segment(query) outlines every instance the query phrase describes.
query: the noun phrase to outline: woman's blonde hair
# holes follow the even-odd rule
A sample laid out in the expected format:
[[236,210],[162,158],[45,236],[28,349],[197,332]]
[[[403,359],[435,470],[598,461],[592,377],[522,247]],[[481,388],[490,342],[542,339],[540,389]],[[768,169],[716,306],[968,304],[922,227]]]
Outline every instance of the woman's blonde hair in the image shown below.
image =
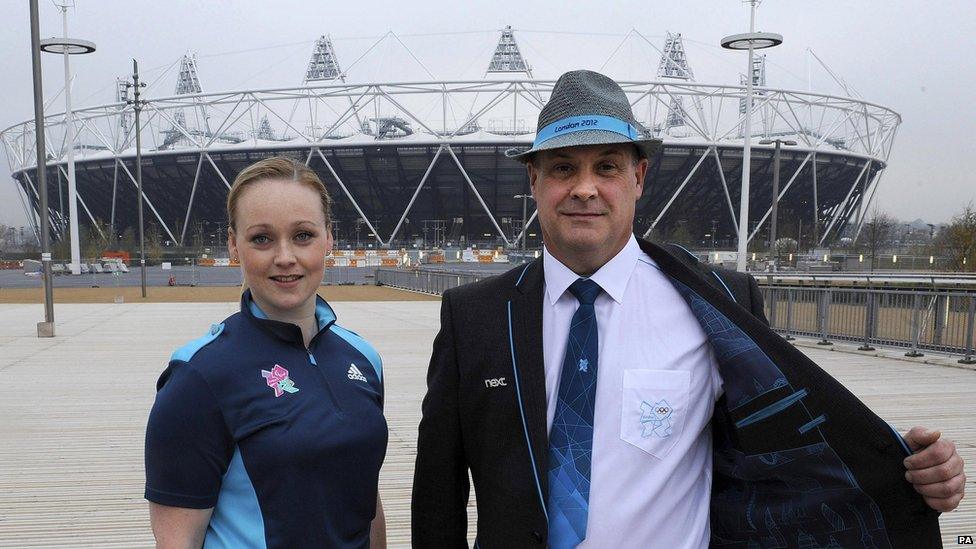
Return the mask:
[[229,192],[227,200],[227,215],[229,226],[232,230],[236,230],[236,207],[241,195],[249,185],[265,180],[290,180],[305,185],[314,190],[319,194],[325,220],[326,227],[331,227],[331,209],[332,201],[328,191],[323,183],[316,173],[306,165],[286,157],[277,156],[261,160],[246,167],[236,177]]

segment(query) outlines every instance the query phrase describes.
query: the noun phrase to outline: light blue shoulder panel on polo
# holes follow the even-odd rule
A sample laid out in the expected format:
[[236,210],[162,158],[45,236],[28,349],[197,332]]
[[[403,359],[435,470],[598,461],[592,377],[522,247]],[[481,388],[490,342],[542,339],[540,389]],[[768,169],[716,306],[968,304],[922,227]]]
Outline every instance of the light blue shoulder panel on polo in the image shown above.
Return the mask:
[[350,344],[366,357],[372,365],[381,384],[383,380],[382,369],[382,362],[381,358],[374,348],[364,339],[356,333],[335,324],[331,324],[330,330]]
[[180,348],[173,353],[170,360],[178,360],[187,362],[201,349],[216,339],[224,331],[224,323],[213,324],[207,334],[197,339],[192,341]]

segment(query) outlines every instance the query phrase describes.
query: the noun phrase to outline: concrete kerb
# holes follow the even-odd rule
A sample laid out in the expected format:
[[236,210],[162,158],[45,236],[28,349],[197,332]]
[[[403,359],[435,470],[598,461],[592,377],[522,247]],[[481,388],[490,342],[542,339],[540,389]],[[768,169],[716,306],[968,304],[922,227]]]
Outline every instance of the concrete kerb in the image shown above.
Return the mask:
[[872,351],[862,351],[857,349],[858,342],[848,342],[832,341],[833,345],[826,347],[819,344],[817,338],[799,337],[794,335],[795,339],[789,342],[794,346],[846,353],[865,356],[870,356],[920,364],[929,364],[967,370],[976,371],[976,364],[968,364],[958,363],[958,356],[947,356],[927,353],[921,357],[904,356],[905,348],[887,347],[878,347]]

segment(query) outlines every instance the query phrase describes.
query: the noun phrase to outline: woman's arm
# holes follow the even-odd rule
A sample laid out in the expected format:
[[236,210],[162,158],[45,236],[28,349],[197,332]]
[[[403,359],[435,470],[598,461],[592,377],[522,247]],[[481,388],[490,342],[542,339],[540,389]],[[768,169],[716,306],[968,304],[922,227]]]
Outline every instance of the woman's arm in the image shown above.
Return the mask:
[[376,504],[376,514],[371,524],[370,537],[370,549],[386,549],[387,545],[386,540],[386,527],[385,516],[379,494],[378,493]]
[[151,525],[156,542],[156,549],[198,549],[202,547],[209,522],[214,508],[204,509],[193,509],[168,506],[150,502],[149,505]]

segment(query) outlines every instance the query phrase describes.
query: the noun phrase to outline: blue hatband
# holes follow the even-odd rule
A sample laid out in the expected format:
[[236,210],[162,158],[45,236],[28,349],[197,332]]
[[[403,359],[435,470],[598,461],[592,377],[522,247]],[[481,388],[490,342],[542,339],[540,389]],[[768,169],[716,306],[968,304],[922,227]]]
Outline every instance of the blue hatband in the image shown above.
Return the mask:
[[559,136],[576,132],[594,130],[607,131],[627,137],[632,140],[640,139],[641,134],[633,125],[614,117],[599,115],[583,115],[564,118],[547,125],[538,131],[532,148],[536,148],[545,142]]

